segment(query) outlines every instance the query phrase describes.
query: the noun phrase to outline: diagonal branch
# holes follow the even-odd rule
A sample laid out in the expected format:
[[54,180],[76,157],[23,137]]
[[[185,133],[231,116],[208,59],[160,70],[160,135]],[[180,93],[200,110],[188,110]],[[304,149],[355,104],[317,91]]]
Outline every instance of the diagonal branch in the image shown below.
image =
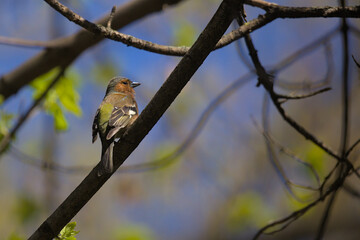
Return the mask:
[[356,61],[355,57],[352,55],[352,58],[355,63],[356,64],[358,68],[360,68],[360,64]]
[[[187,83],[209,54],[231,23],[233,19],[234,11],[238,5],[236,0],[224,0],[204,30],[186,55],[181,60],[165,82],[137,119],[128,131],[128,133],[123,136],[120,144],[115,144],[114,151],[114,166],[116,170],[136,148],[147,134],[157,122]],[[33,234],[29,239],[31,240],[40,239],[51,239],[57,235],[60,231],[81,209],[113,174],[105,174],[100,177],[97,176],[98,169],[102,165],[99,163],[80,184],[55,211]]]

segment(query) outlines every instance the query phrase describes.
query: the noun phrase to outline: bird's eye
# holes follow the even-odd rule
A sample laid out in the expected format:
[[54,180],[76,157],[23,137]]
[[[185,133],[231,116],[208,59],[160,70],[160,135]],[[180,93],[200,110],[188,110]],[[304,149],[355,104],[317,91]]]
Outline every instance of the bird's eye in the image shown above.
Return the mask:
[[122,84],[127,85],[127,82],[122,82]]

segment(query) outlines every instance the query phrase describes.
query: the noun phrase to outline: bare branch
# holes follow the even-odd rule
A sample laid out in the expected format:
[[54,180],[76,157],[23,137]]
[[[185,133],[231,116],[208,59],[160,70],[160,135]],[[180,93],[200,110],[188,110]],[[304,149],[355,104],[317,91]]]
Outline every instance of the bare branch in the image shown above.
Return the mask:
[[346,183],[344,183],[343,188],[344,191],[345,189],[345,192],[356,198],[360,199],[360,192],[350,185]]
[[[91,32],[95,34],[100,34],[105,37],[113,40],[121,42],[129,46],[160,54],[176,56],[183,56],[189,49],[189,47],[179,47],[162,45],[139,39],[130,35],[129,35],[115,31],[110,28],[106,28],[100,25],[97,25],[85,19],[72,11],[64,5],[55,0],[44,0],[57,11],[61,13],[64,17]],[[215,49],[225,46],[240,38],[245,34],[255,30],[279,17],[285,18],[318,17],[340,17],[344,13],[342,9],[327,7],[308,8],[282,7],[275,7],[272,12],[264,15],[260,15],[258,18],[251,21],[245,26],[234,31],[225,37],[216,45]],[[360,17],[354,13],[360,13],[360,10],[355,7],[351,7],[344,12],[351,17]]]
[[332,191],[330,198],[327,203],[321,221],[320,226],[318,230],[317,234],[315,238],[317,240],[319,240],[323,239],[323,238],[327,224],[329,217],[337,195],[338,191],[334,191],[333,193]]
[[262,84],[269,93],[273,102],[283,119],[302,135],[307,139],[314,143],[334,158],[339,160],[341,158],[337,154],[314,136],[290,117],[286,114],[280,103],[278,101],[278,95],[274,92],[273,88],[273,84],[272,77],[266,72],[259,59],[257,55],[257,52],[255,48],[249,35],[245,35],[245,41],[249,50],[250,55],[257,72],[258,78],[258,85]]
[[[291,223],[297,219],[302,216],[312,208],[325,199],[331,194],[336,191],[341,187],[346,176],[343,175],[341,178],[338,178],[334,180],[334,181],[325,193],[315,200],[309,204],[302,208],[293,212],[287,216],[283,218],[266,225],[257,232],[253,239],[254,240],[258,239],[262,234],[272,234],[280,231],[284,229],[290,225]],[[265,232],[269,229],[277,226],[283,224],[285,224],[283,226],[278,229],[275,230],[270,232]]]
[[[345,175],[347,175],[349,170],[345,166],[344,164],[346,157],[348,140],[349,136],[349,53],[348,26],[347,21],[345,17],[343,17],[341,26],[342,34],[343,58],[342,63],[343,61],[342,72],[343,76],[342,83],[342,118],[341,141],[340,145],[341,159],[341,163],[340,168],[338,174],[338,179],[345,178]],[[331,196],[330,200],[328,202],[322,217],[318,232],[315,239],[319,240],[323,239],[329,218],[337,193],[337,191],[334,191]],[[340,0],[341,8],[345,8],[345,0]]]
[[351,153],[356,146],[360,143],[360,139],[358,139],[355,143],[351,145],[349,149],[347,151],[345,155],[346,155],[346,157]]
[[[341,157],[336,154],[322,143],[310,133],[298,124],[292,119],[286,115],[284,110],[281,106],[279,102],[279,95],[274,92],[273,86],[273,82],[271,76],[267,73],[265,69],[262,65],[258,57],[257,52],[252,41],[251,37],[247,34],[245,37],[245,41],[247,46],[258,76],[258,85],[263,85],[270,95],[273,102],[275,106],[283,118],[287,122],[296,130],[307,139],[311,139],[310,140],[336,159],[337,159],[341,167],[339,173],[339,177],[337,177],[331,186],[324,195],[322,195],[315,201],[304,208],[298,211],[293,212],[292,214],[285,218],[268,225],[263,228],[255,235],[254,239],[256,239],[267,229],[274,226],[285,223],[285,225],[281,228],[277,230],[273,231],[274,232],[280,231],[286,227],[292,222],[318,203],[321,200],[325,199],[328,195],[336,192],[342,185],[344,180],[353,166],[348,160],[344,159],[344,155],[345,151],[342,151],[343,153]],[[330,201],[330,204],[328,206],[329,211],[326,211],[325,217],[323,219],[323,223],[320,228],[318,236],[322,236],[323,231],[327,218],[329,212],[333,201]],[[345,149],[346,144],[341,143]],[[238,21],[241,21],[240,18],[237,18]],[[347,123],[346,119],[343,121]]]
[[325,88],[321,89],[312,93],[301,95],[285,95],[277,94],[278,98],[281,99],[294,100],[298,99],[302,99],[314,96],[321,93],[331,90],[330,86]]
[[[70,65],[78,56],[89,48],[95,45],[105,38],[99,35],[93,36],[95,35],[83,29],[72,35],[53,40],[51,41],[54,45],[51,50],[45,49],[10,72],[0,77],[0,94],[6,99],[14,94],[25,85],[29,84],[32,80],[56,67],[60,67]],[[164,5],[170,6],[179,2],[182,0],[134,0],[124,3],[122,6],[118,7],[112,22],[112,26],[115,30],[121,28],[127,25],[152,13],[163,10]],[[96,24],[105,26],[108,21],[108,15],[96,21]]]
[[0,36],[0,44],[8,45],[13,46],[23,47],[30,48],[51,48],[56,46],[57,45],[52,42],[54,41],[44,41],[26,40],[17,38],[13,38],[2,36]]
[[[10,73],[0,78],[0,93],[6,99],[15,93],[22,87],[27,84],[36,77],[48,71],[52,68],[65,63],[68,64],[75,60],[81,53],[89,47],[97,43],[105,37],[141,49],[157,53],[175,56],[182,56],[188,51],[189,47],[177,47],[160,45],[139,39],[113,30],[105,27],[108,18],[103,19],[96,24],[90,22],[69,10],[67,7],[53,0],[45,0],[70,20],[78,24],[96,35],[95,37],[91,34],[85,32],[81,32],[65,39],[60,39],[55,51],[41,53]],[[223,47],[240,38],[245,34],[255,30],[278,18],[338,17],[346,16],[352,18],[360,18],[360,7],[348,7],[344,9],[333,7],[320,7],[308,8],[286,7],[281,7],[272,8],[267,13],[249,22],[244,26],[224,36],[218,43],[215,48]],[[127,16],[113,28],[117,29],[136,19],[154,11],[158,11],[169,1],[171,5],[181,0],[164,0],[160,1],[138,0],[124,6],[123,11],[119,11],[115,14],[114,19],[124,16]],[[260,4],[264,1],[248,1],[254,4]],[[125,14],[131,12],[131,17]],[[134,7],[138,11],[133,11]]]
[[[283,70],[302,58],[313,52],[314,49],[327,42],[338,33],[340,27],[338,26],[333,29],[316,39],[312,41],[303,47],[286,57],[279,63],[269,71],[271,75],[272,74],[276,74],[281,70]],[[332,64],[331,62],[328,62],[328,71],[326,72],[330,72]],[[326,50],[325,53],[329,54]],[[331,56],[327,56],[327,58],[329,57]]]
[[355,57],[352,55],[352,58],[355,63],[356,64],[358,68],[360,68],[360,64],[356,61]]

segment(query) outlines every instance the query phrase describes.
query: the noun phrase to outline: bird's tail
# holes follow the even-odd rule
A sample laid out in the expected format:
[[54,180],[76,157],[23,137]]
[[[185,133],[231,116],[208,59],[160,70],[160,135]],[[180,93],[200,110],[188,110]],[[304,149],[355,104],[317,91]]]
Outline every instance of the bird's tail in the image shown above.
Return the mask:
[[101,163],[102,161],[103,168],[101,168],[98,172],[98,176],[100,176],[104,174],[105,173],[109,173],[113,172],[113,150],[114,142],[112,142],[109,144],[103,145],[102,150]]

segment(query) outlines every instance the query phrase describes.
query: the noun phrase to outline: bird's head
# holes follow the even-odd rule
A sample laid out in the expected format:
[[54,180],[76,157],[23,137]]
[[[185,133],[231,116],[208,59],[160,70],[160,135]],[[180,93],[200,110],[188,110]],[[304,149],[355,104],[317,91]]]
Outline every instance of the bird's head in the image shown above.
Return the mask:
[[116,92],[123,93],[130,93],[134,94],[135,92],[133,88],[134,88],[140,85],[140,83],[136,82],[132,82],[132,81],[126,78],[122,77],[113,77],[115,78],[111,79],[109,83],[106,91],[106,95],[110,94],[111,93],[118,93]]

